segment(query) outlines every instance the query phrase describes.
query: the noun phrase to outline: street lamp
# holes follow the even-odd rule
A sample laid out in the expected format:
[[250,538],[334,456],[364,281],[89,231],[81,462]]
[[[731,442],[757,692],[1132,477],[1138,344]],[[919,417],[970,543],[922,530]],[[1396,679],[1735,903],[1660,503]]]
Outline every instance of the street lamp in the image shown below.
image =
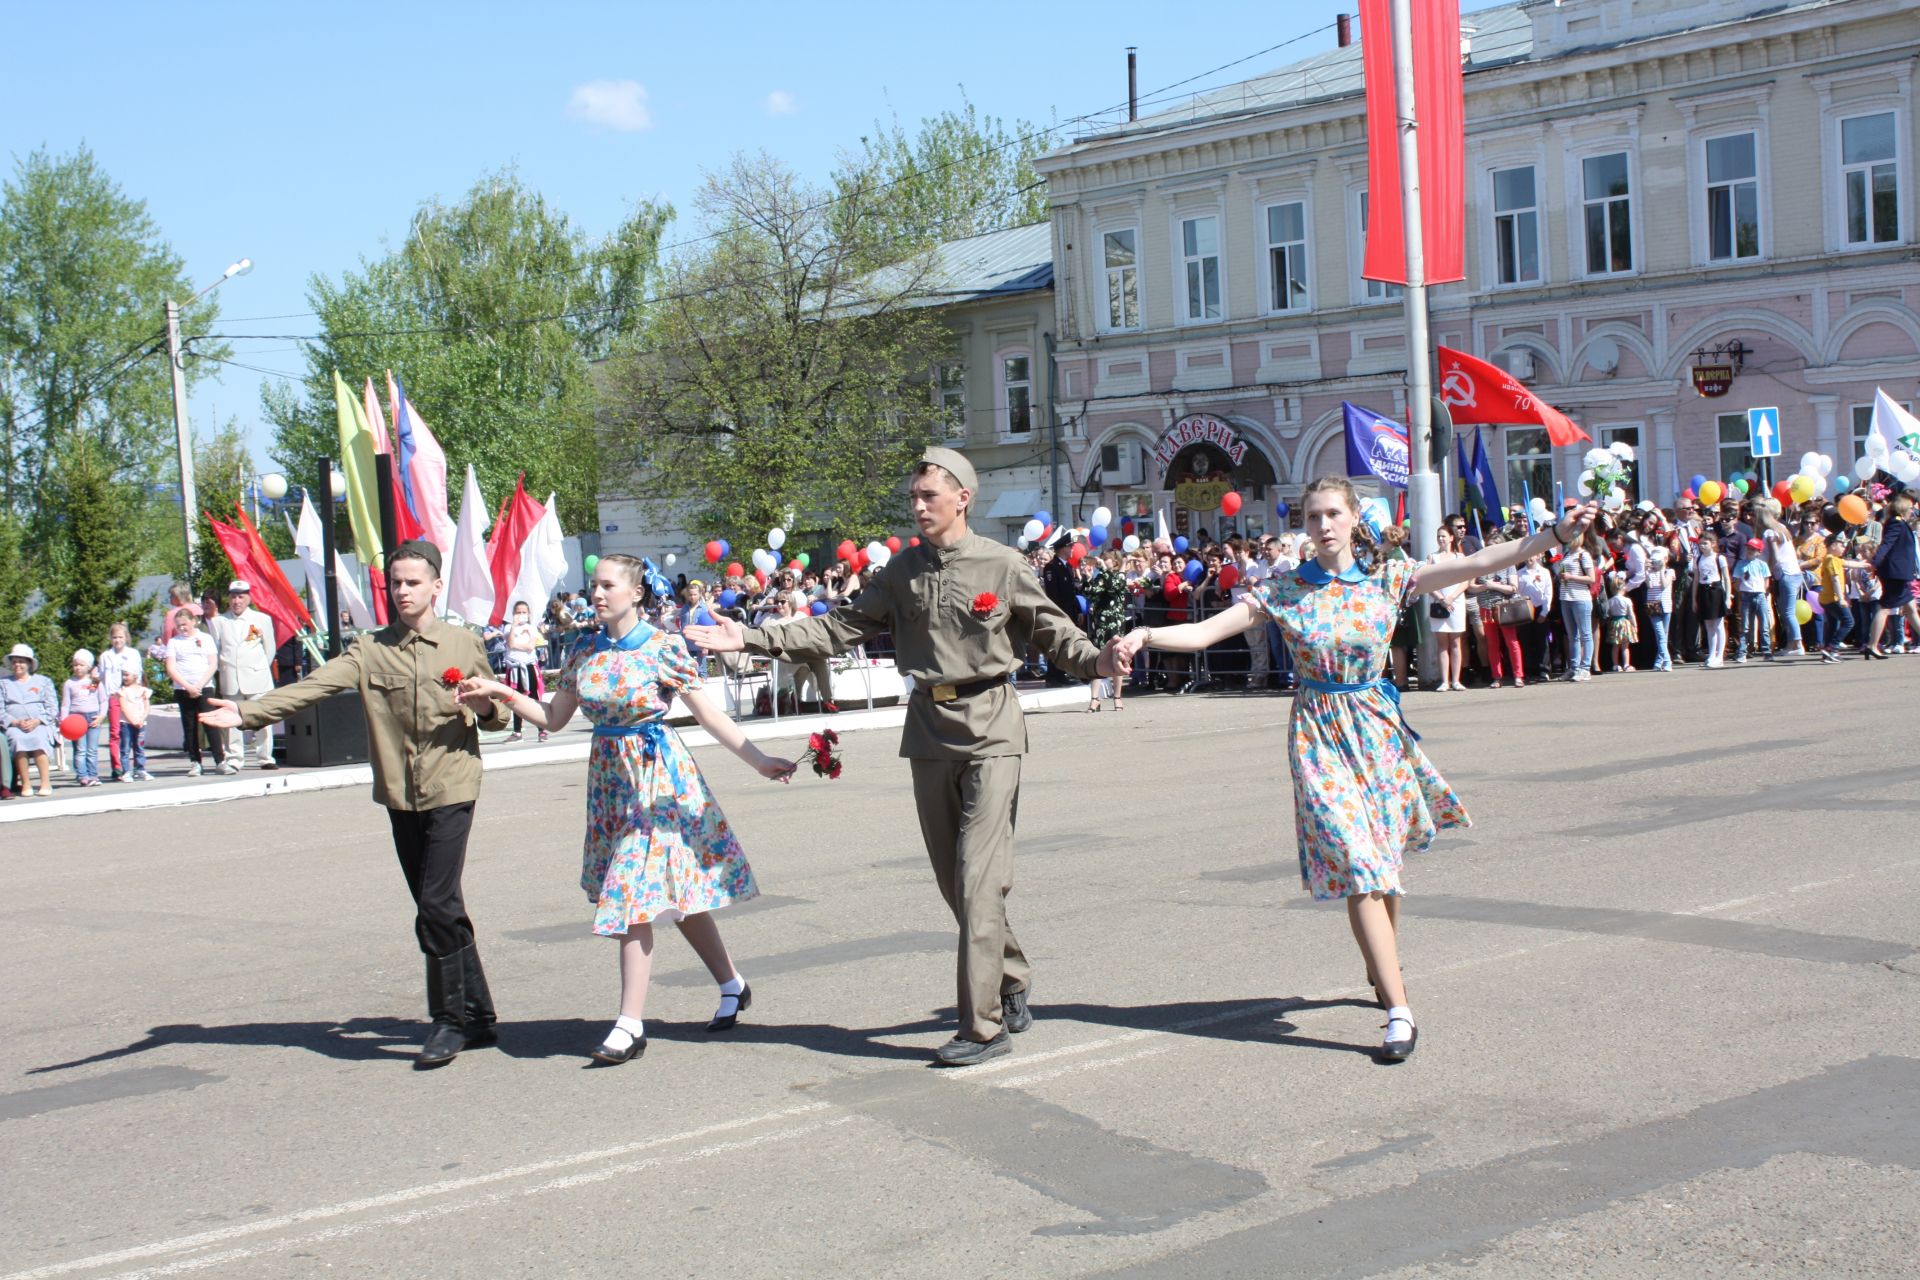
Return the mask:
[[[183,520],[188,566],[190,571],[197,546],[197,506],[184,374],[184,366],[179,333],[179,315],[183,305],[169,299],[164,306],[175,418]],[[229,279],[251,272],[253,265],[250,259],[243,258],[228,266],[221,276],[195,294],[185,305],[191,305]]]

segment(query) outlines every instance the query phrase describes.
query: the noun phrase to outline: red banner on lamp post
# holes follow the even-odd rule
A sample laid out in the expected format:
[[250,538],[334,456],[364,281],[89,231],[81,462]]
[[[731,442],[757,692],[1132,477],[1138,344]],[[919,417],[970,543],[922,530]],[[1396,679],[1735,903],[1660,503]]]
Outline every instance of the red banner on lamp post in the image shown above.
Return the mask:
[[[1465,279],[1465,183],[1464,100],[1458,0],[1411,0],[1414,97],[1426,285]],[[1390,33],[1389,0],[1360,0],[1368,146],[1369,193],[1363,277],[1406,285],[1398,125]]]

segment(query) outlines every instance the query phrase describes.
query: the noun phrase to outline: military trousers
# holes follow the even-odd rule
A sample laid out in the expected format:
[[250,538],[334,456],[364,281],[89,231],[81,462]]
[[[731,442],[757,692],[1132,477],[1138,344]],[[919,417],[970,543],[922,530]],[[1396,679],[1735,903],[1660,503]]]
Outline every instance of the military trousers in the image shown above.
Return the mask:
[[985,1042],[1002,1031],[1001,996],[1026,989],[1031,970],[1007,920],[1006,898],[1012,887],[1014,835],[1022,757],[1010,755],[960,761],[916,759],[911,761],[915,798],[924,841],[938,885],[959,926],[957,989],[960,1037]]
[[415,932],[421,952],[430,957],[452,956],[474,943],[474,930],[463,901],[462,876],[475,805],[471,801],[418,811],[388,809],[396,854],[416,907]]

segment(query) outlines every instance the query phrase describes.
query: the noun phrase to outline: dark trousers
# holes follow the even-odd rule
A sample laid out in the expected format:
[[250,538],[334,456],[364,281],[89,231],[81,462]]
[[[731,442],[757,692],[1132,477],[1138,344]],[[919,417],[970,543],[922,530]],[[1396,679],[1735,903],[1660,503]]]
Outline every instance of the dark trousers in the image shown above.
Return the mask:
[[417,909],[415,929],[421,952],[430,957],[448,957],[473,944],[474,928],[466,913],[461,883],[474,806],[473,801],[424,810],[388,809],[396,853]]
[[1655,643],[1649,613],[1647,609],[1647,586],[1643,584],[1627,592],[1636,624],[1637,639],[1632,645],[1630,651],[1633,665],[1640,670],[1651,670],[1655,655]]
[[[177,689],[173,697],[181,716],[183,744],[190,761],[195,764],[201,763],[200,716],[210,709],[208,695],[190,696]],[[216,767],[224,762],[225,755],[225,730],[206,730],[206,737]]]

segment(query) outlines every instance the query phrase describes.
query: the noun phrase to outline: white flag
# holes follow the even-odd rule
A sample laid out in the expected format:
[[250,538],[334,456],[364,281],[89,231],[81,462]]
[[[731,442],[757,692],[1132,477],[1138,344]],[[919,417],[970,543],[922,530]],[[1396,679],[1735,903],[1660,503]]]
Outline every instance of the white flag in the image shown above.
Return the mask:
[[473,467],[469,464],[466,470],[462,503],[453,540],[451,557],[446,570],[444,598],[450,611],[471,624],[484,626],[490,618],[495,600],[495,590],[487,551],[486,536],[491,517],[480,490]]
[[563,536],[557,515],[557,494],[550,494],[543,515],[536,523],[522,546],[519,575],[506,603],[506,617],[511,617],[514,603],[525,600],[536,619],[543,615],[552,592],[565,576],[567,568]]
[[1170,545],[1171,541],[1170,533],[1164,508],[1159,508],[1156,515],[1156,542]]
[[[325,624],[327,620],[325,576],[321,569],[323,561],[323,530],[307,496],[303,494],[299,523],[294,530],[295,551],[304,571],[313,617],[319,621],[323,632],[329,629]],[[335,568],[340,602],[355,628],[368,629],[375,627],[375,619],[358,587],[354,574],[349,571],[336,551]]]

